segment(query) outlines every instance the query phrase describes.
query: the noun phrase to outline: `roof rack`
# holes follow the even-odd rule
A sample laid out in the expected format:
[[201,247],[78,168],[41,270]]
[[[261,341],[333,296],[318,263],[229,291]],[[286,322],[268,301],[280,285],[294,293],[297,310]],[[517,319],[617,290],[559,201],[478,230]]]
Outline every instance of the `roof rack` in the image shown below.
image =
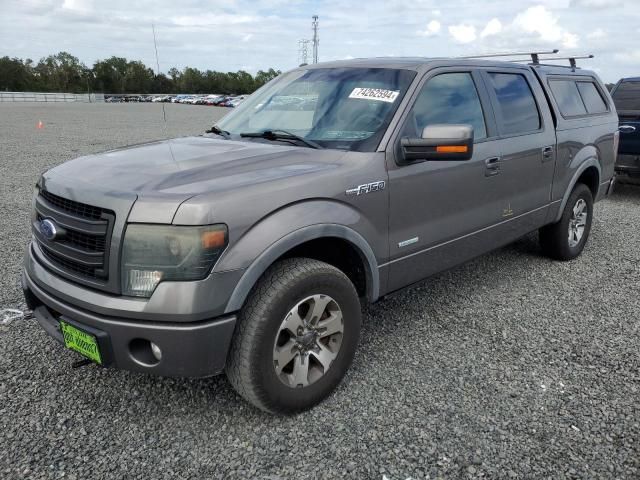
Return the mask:
[[459,58],[470,59],[492,58],[501,57],[505,57],[522,56],[527,55],[531,57],[531,61],[535,64],[539,64],[539,55],[549,55],[556,54],[560,51],[557,49],[555,49],[551,51],[537,52],[523,52],[503,53],[491,54],[468,56],[461,57]]
[[577,68],[576,61],[577,60],[586,59],[590,59],[594,58],[594,54],[590,54],[588,55],[578,56],[564,57],[560,57],[546,58],[542,60],[547,61],[554,61],[569,60],[570,66],[570,67],[574,69]]

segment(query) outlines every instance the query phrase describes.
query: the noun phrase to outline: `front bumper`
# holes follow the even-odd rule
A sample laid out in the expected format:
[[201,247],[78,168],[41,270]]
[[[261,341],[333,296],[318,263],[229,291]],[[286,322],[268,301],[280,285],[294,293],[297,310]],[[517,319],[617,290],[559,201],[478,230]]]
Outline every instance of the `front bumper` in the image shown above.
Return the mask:
[[[236,317],[232,315],[209,320],[193,322],[143,321],[132,319],[110,317],[79,308],[67,300],[62,300],[37,285],[25,269],[22,276],[22,285],[27,304],[33,311],[35,318],[50,336],[63,344],[63,339],[58,322],[63,319],[97,334],[101,350],[104,351],[105,365],[125,370],[148,373],[164,376],[193,377],[204,377],[219,374],[224,368],[227,354],[235,326]],[[162,354],[160,361],[150,355],[148,347],[150,341],[160,347]]]

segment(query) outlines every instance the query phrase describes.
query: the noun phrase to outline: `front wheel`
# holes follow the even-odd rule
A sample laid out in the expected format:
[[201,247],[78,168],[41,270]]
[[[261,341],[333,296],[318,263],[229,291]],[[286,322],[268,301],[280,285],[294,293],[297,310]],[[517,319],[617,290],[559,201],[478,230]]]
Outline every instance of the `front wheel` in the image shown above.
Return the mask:
[[239,316],[238,323],[227,362],[226,373],[229,380],[238,393],[258,408],[273,413],[293,413],[310,408],[328,396],[340,382],[353,359],[359,338],[361,318],[360,302],[354,286],[345,274],[329,264],[307,258],[295,258],[278,262],[267,270],[250,295]]
[[587,241],[591,229],[593,214],[593,197],[589,188],[583,184],[578,184],[569,197],[561,218],[557,223],[541,228],[539,233],[542,250],[548,256],[554,259],[564,261],[572,260],[581,254]]

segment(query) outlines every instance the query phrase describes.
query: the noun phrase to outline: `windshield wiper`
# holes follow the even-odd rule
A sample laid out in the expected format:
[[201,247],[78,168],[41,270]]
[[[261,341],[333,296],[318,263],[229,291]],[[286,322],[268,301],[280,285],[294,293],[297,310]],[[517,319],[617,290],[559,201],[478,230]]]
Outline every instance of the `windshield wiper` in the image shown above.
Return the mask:
[[221,129],[215,125],[213,125],[210,129],[205,131],[205,133],[212,133],[223,137],[226,139],[230,138],[230,133],[227,131]]
[[240,136],[244,138],[261,138],[273,141],[277,140],[292,141],[297,141],[310,148],[317,149],[323,149],[324,147],[310,140],[305,139],[305,138],[285,130],[267,130],[260,132],[251,132],[241,133]]

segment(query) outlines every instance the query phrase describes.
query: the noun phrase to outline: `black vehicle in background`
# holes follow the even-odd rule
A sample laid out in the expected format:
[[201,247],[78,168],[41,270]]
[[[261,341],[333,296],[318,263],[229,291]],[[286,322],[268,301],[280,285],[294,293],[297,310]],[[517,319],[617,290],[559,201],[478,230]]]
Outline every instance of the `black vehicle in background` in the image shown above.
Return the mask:
[[613,89],[611,93],[619,115],[619,123],[620,139],[617,162],[615,168],[618,181],[622,182],[640,184],[640,77],[621,79]]

